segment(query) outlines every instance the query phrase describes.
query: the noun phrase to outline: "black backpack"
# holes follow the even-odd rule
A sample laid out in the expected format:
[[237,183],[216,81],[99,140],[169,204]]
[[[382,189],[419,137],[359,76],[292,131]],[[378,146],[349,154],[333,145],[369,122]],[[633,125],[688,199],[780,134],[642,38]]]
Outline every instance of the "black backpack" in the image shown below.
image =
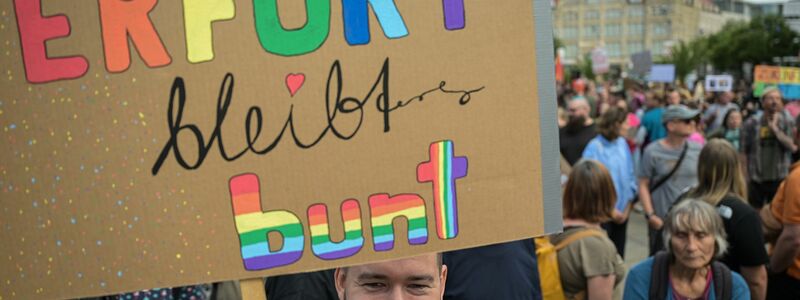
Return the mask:
[[[649,299],[665,299],[667,295],[667,291],[669,271],[669,265],[670,255],[664,251],[659,251],[654,257],[653,267],[650,279]],[[728,300],[732,299],[732,274],[729,268],[720,262],[712,261],[713,285],[715,293],[716,299],[724,300]]]

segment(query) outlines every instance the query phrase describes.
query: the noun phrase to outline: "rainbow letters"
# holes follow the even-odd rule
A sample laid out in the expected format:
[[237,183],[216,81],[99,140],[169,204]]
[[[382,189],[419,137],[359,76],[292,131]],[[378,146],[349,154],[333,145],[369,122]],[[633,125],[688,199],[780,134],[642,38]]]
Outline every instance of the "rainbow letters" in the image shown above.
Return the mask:
[[[304,237],[303,228],[298,217],[292,213],[284,210],[262,212],[260,200],[259,181],[257,176],[252,174],[244,174],[231,179],[229,183],[236,227],[240,239],[242,256],[246,270],[261,270],[290,264],[301,258],[304,245]],[[283,248],[273,254],[270,250],[270,244],[266,234],[272,231],[278,231],[283,237]]]
[[351,199],[343,202],[341,206],[341,212],[344,225],[345,236],[343,241],[338,243],[332,242],[330,236],[327,210],[327,206],[323,204],[317,204],[309,207],[308,211],[309,227],[311,235],[311,242],[312,251],[316,256],[326,260],[338,259],[351,256],[358,252],[363,247],[364,239],[362,234],[361,217],[361,211],[357,200]]
[[[240,240],[242,257],[246,270],[261,270],[288,265],[300,259],[305,248],[305,235],[303,223],[294,213],[284,210],[263,211],[261,206],[259,180],[256,174],[242,174],[232,178],[229,185],[236,227]],[[429,150],[430,160],[419,165],[416,171],[419,183],[432,182],[436,229],[441,240],[454,239],[458,233],[458,215],[455,180],[467,176],[467,157],[453,157],[453,141],[442,141],[431,144]],[[377,193],[368,197],[369,209],[373,245],[375,251],[388,251],[394,249],[395,239],[393,221],[397,218],[405,218],[407,222],[408,241],[410,245],[419,245],[428,243],[428,221],[425,201],[420,195],[407,193],[392,196],[385,193]],[[342,202],[340,209],[345,237],[338,242],[332,240],[327,204],[314,204],[307,209],[311,250],[316,257],[325,260],[341,259],[355,255],[362,249],[365,241],[362,229],[363,219],[359,202],[353,198]],[[272,231],[280,233],[283,240],[282,249],[272,250],[268,235]]]
[[[157,5],[159,0],[98,0],[105,66],[108,72],[117,73],[126,71],[131,63],[131,49],[128,43],[134,45],[145,65],[151,68],[163,67],[171,64],[172,59],[149,16]],[[47,57],[46,41],[69,36],[72,28],[66,15],[42,16],[41,0],[14,0],[26,78],[30,83],[44,83],[58,80],[79,78],[85,75],[89,66],[88,59],[82,56]],[[323,45],[329,36],[332,10],[330,0],[306,0],[306,22],[301,28],[284,28],[280,19],[277,0],[253,0],[253,13],[254,22],[258,40],[265,51],[279,56],[296,56],[313,52]],[[234,0],[183,0],[183,8],[187,62],[198,63],[210,61],[214,59],[212,22],[233,20],[237,15]],[[386,37],[390,39],[398,39],[410,34],[394,0],[342,0],[342,18],[345,39],[350,46],[365,45],[370,42],[369,11],[371,7]],[[464,0],[442,0],[444,26],[447,31],[464,29],[465,25],[465,15]]]
[[430,145],[430,161],[420,164],[417,169],[418,181],[423,182],[433,182],[434,208],[437,227],[437,234],[442,239],[451,239],[457,236],[458,230],[458,218],[455,183],[456,179],[462,178],[467,175],[467,159],[464,157],[453,157],[453,143],[450,141],[443,141]]

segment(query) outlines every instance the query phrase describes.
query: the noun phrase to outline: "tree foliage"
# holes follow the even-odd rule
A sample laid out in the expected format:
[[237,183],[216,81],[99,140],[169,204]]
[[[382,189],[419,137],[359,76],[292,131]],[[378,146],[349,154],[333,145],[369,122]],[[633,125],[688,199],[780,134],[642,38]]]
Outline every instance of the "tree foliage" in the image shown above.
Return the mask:
[[792,30],[782,17],[773,15],[753,17],[750,22],[728,22],[721,31],[708,37],[707,41],[708,59],[711,64],[720,70],[736,72],[740,71],[742,64],[747,62],[754,64],[769,63],[773,61],[773,57],[797,56],[800,49],[800,39],[797,33]]
[[709,54],[708,47],[708,40],[704,38],[699,38],[689,42],[681,41],[671,48],[670,54],[663,58],[662,62],[675,65],[675,71],[676,79],[684,81],[687,75],[698,68],[702,63],[706,61]]

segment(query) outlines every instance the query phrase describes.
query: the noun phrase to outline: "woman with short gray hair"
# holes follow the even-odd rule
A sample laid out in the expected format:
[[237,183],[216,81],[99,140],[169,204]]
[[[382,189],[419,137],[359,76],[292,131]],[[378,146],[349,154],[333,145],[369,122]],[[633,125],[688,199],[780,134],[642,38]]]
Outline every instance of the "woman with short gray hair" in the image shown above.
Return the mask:
[[745,300],[750,299],[749,290],[743,278],[738,274],[729,270],[725,265],[715,261],[715,258],[721,257],[728,248],[723,222],[714,207],[702,201],[694,199],[685,199],[674,206],[667,215],[664,226],[664,240],[667,250],[658,253],[633,267],[629,273],[625,286],[624,299],[728,299]]

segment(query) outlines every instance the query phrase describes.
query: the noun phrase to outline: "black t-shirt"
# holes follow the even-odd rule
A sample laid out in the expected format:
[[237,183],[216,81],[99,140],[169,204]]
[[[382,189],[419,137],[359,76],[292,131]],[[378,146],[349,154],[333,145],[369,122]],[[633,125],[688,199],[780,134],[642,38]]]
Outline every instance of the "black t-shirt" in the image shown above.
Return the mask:
[[582,156],[582,154],[587,144],[597,135],[595,123],[594,124],[576,129],[569,130],[565,127],[559,129],[560,148],[561,153],[570,165],[574,165]]
[[534,243],[532,239],[522,240],[443,253],[443,262],[448,268],[444,299],[461,299],[465,300],[478,299],[496,299],[527,300],[541,299],[541,295],[537,262]]
[[728,266],[733,271],[740,272],[740,266],[757,266],[766,264],[770,260],[766,252],[763,232],[761,222],[757,212],[744,201],[734,196],[727,196],[720,201],[717,205],[717,209],[723,221],[729,244],[728,251],[720,260]]

